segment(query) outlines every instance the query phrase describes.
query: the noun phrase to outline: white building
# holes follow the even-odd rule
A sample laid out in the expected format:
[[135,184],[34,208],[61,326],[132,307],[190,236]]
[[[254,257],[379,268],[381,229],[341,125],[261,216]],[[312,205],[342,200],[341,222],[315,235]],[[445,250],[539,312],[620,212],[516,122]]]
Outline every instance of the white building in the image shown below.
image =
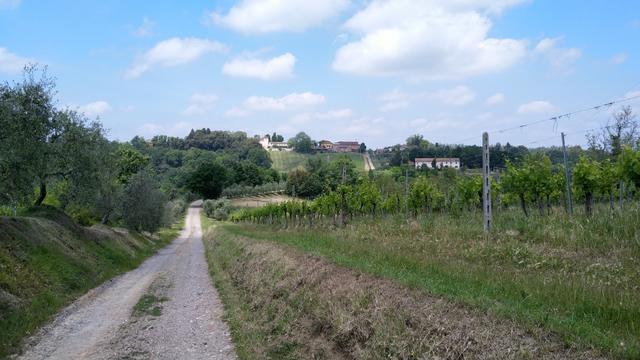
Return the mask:
[[460,158],[415,158],[415,168],[420,170],[424,166],[431,169],[437,168],[439,169],[448,167],[449,168],[460,169],[461,165],[460,164]]
[[267,134],[267,136],[261,137],[259,141],[260,144],[265,150],[270,151],[291,151],[292,149],[287,142],[272,142],[271,143],[270,138]]

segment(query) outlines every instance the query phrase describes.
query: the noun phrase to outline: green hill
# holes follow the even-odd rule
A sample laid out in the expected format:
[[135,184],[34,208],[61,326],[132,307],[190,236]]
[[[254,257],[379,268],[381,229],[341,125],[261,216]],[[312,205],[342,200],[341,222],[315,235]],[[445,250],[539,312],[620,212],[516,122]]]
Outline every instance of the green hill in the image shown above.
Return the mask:
[[359,153],[334,153],[312,154],[302,154],[294,152],[274,151],[269,153],[273,163],[272,167],[280,172],[288,172],[299,167],[304,167],[304,166],[309,158],[321,158],[325,161],[331,161],[340,156],[347,156],[353,161],[359,171],[365,171],[363,155]]

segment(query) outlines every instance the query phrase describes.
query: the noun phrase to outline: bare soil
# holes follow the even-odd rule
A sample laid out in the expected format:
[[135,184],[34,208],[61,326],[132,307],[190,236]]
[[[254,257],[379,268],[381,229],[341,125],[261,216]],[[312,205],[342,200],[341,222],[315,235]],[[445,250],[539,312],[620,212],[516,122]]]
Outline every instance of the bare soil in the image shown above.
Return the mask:
[[[209,278],[201,238],[200,209],[191,207],[189,211],[185,229],[173,243],[143,263],[139,268],[114,279],[91,291],[66,308],[48,325],[27,341],[27,345],[19,359],[138,359],[236,359],[226,324],[222,321],[222,306]],[[133,310],[143,296],[150,294],[161,300],[151,305],[153,311],[140,313]]]

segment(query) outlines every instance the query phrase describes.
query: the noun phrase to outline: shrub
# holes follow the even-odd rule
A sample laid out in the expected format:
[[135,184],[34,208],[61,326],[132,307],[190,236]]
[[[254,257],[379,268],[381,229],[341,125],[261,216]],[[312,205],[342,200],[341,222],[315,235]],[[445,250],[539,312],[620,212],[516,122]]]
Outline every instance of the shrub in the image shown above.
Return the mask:
[[186,204],[184,200],[180,199],[176,199],[166,203],[164,208],[163,221],[163,225],[171,225],[175,223],[180,220],[183,216],[186,208]]
[[203,206],[206,215],[210,218],[217,220],[223,221],[228,219],[231,208],[231,204],[229,200],[225,198],[215,200],[208,200],[204,201]]

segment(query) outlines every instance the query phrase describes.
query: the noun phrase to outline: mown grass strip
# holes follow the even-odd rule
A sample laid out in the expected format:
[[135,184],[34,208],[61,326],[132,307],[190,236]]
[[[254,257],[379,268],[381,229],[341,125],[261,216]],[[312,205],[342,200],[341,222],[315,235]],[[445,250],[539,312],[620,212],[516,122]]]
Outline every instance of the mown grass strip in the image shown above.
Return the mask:
[[351,239],[342,232],[297,230],[281,231],[264,226],[242,226],[226,224],[223,229],[235,235],[284,244],[328,259],[337,264],[394,280],[405,285],[464,302],[509,318],[516,319],[528,326],[542,326],[560,334],[567,344],[593,345],[616,357],[632,359],[640,357],[640,330],[636,326],[640,318],[640,306],[617,306],[612,299],[612,294],[598,294],[562,278],[561,274],[554,276],[542,275],[535,272],[524,273],[514,276],[507,271],[501,271],[489,266],[471,266],[464,262],[443,262],[425,255],[424,259],[386,248],[378,247],[375,242],[368,243]]

